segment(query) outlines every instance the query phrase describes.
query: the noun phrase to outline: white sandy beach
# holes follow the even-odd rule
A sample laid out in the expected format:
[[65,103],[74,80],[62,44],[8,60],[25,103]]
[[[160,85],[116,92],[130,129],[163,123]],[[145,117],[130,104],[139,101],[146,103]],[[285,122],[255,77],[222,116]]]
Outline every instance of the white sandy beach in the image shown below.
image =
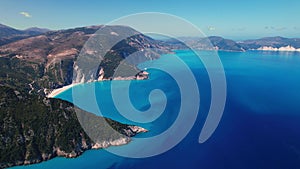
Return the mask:
[[74,86],[80,84],[78,83],[74,84],[73,84],[65,86],[61,88],[55,89],[49,94],[48,93],[47,98],[53,98],[59,94]]

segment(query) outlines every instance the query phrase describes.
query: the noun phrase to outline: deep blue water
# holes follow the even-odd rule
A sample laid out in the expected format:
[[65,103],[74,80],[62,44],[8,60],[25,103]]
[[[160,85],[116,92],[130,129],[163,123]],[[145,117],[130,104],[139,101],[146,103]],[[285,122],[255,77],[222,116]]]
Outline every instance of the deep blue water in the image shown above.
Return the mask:
[[[200,108],[197,120],[191,131],[179,144],[169,151],[154,157],[138,159],[121,157],[110,153],[105,150],[91,150],[86,152],[78,158],[72,159],[58,158],[39,164],[28,166],[14,167],[19,169],[50,168],[147,168],[174,168],[207,169],[292,169],[300,168],[300,53],[263,52],[251,51],[242,53],[236,52],[218,52],[225,70],[227,82],[227,99],[224,113],[218,128],[209,140],[202,144],[198,144],[198,138],[206,118],[210,106],[211,92],[209,78],[206,70],[202,63],[191,51],[178,51],[177,55],[191,68],[197,80],[201,97]],[[176,119],[181,102],[179,88],[173,78],[168,74],[156,69],[147,69],[150,74],[150,79],[145,81],[132,81],[130,88],[130,98],[135,108],[145,112],[149,107],[148,97],[151,90],[160,89],[164,91],[168,100],[165,111],[157,120],[146,124],[130,121],[119,114],[113,103],[110,88],[111,82],[98,82],[75,86],[79,99],[75,104],[84,109],[91,112],[97,112],[97,107],[91,106],[90,96],[86,96],[87,91],[95,91],[98,104],[104,116],[117,120],[124,123],[136,124],[151,130],[147,133],[141,134],[136,137],[150,137],[158,134],[169,128]],[[140,64],[141,68],[157,65],[165,65],[176,73],[185,76],[184,71],[172,61],[175,56],[171,55],[166,55],[155,61]],[[71,89],[56,97],[73,102]],[[125,89],[125,81],[120,81],[116,84],[119,89]],[[161,98],[156,98],[153,103],[160,105]],[[210,52],[203,52],[199,54],[210,56]],[[122,147],[130,147],[133,142]],[[121,147],[112,147],[108,149],[117,149]]]

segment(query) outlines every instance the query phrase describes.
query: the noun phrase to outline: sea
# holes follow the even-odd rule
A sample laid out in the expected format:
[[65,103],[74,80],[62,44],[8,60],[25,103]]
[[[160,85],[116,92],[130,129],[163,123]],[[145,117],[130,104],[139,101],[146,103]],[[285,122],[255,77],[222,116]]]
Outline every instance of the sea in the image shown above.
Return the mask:
[[[143,63],[138,66],[150,73],[148,80],[118,81],[112,81],[96,82],[77,85],[56,96],[58,98],[72,102],[77,106],[87,111],[113,119],[123,123],[136,125],[146,128],[149,132],[136,135],[129,144],[102,149],[85,151],[80,157],[72,159],[58,157],[42,163],[26,166],[11,167],[15,169],[64,169],[68,168],[77,169],[104,169],[109,168],[132,169],[152,169],[169,168],[179,169],[183,168],[192,169],[300,169],[300,52],[276,52],[260,51],[232,52],[220,51],[216,53],[211,51],[199,51],[179,50],[172,54],[162,55],[159,59]],[[173,140],[162,140],[164,144],[153,141],[147,145],[135,146],[139,138],[152,138],[161,134],[171,128],[178,119],[182,104],[185,99],[189,101],[190,107],[199,105],[195,119],[189,120],[176,126],[176,130],[169,134],[174,136],[167,139],[175,139],[190,125],[190,131],[175,145],[167,150],[149,157],[130,157],[118,154],[118,149],[130,150],[135,149],[137,155],[150,147],[163,149],[166,144]],[[211,80],[209,70],[217,74],[224,73],[226,82],[226,100],[223,113],[215,131],[204,143],[199,143],[199,136],[207,119],[212,102],[212,83],[219,83]],[[197,98],[181,97],[181,85],[193,83],[186,77],[192,75],[196,81],[197,89],[190,89],[199,93],[199,103]],[[128,110],[135,109],[134,113],[149,113],[144,118],[136,119],[131,114],[130,118],[120,113],[120,107],[126,109],[128,105]],[[209,57],[217,54],[223,66],[211,64],[206,65],[200,57]],[[118,94],[129,98],[129,102],[116,99]],[[186,108],[183,115],[191,114],[193,109]],[[152,116],[149,110],[160,111],[164,108],[161,112]],[[178,79],[188,80],[183,83],[178,83]],[[185,69],[189,69],[191,74],[187,75]],[[164,67],[165,69],[156,69],[156,67]],[[119,91],[112,94],[112,90]],[[76,90],[76,98],[73,94]],[[180,66],[182,63],[187,66]],[[178,64],[178,59],[182,61]]]

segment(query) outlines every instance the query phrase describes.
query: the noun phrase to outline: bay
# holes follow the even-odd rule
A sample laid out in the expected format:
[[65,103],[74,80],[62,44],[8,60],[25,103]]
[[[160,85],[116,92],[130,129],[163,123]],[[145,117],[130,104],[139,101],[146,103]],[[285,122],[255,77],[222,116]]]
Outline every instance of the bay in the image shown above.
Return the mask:
[[[218,52],[224,67],[227,83],[227,99],[224,113],[218,128],[209,140],[202,144],[198,144],[198,138],[206,118],[210,106],[211,92],[211,86],[206,69],[199,58],[191,51],[176,51],[176,56],[172,54],[164,55],[159,59],[141,64],[140,68],[164,66],[181,76],[185,76],[184,70],[173,59],[177,57],[184,61],[192,71],[197,81],[201,98],[199,113],[194,126],[187,136],[176,146],[171,150],[157,156],[146,158],[127,158],[115,155],[103,149],[86,151],[83,155],[75,159],[57,158],[38,164],[26,166],[12,167],[17,169],[54,168],[160,168],[220,169],[227,168],[233,169],[244,168],[248,169],[259,168],[300,168],[300,57],[300,53],[286,52],[267,52],[259,51],[237,52]],[[160,89],[164,92],[167,99],[166,108],[159,118],[149,123],[139,123],[128,119],[120,114],[116,107],[111,94],[111,81],[90,83],[78,85],[60,94],[57,98],[73,102],[72,92],[76,89],[76,106],[96,114],[100,110],[103,116],[125,123],[138,125],[149,129],[148,133],[138,135],[136,138],[144,138],[156,136],[169,128],[177,118],[181,100],[179,87],[174,78],[167,73],[156,69],[146,69],[150,74],[150,79],[143,81],[131,81],[129,91],[125,88],[128,82],[122,81],[115,82],[115,86],[129,93],[132,104],[137,110],[144,111],[150,108],[149,94],[155,89]],[[111,147],[107,150],[129,147],[135,141],[134,137],[132,143],[119,147]],[[213,52],[203,51],[199,53],[205,57],[209,57]],[[151,101],[156,104],[160,104],[163,99],[159,97]],[[94,98],[84,95],[90,91],[96,93]],[[90,98],[96,100],[97,106],[91,104]]]

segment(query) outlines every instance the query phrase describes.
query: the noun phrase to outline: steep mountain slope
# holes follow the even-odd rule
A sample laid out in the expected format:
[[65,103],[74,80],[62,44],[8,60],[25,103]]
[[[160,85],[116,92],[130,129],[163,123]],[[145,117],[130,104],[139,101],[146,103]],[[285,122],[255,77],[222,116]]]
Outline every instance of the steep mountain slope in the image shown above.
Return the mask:
[[[31,63],[32,67],[39,67],[40,78],[35,80],[38,85],[50,89],[56,88],[70,84],[73,80],[73,74],[74,76],[74,80],[81,79],[82,73],[80,74],[80,70],[74,74],[73,69],[77,58],[82,48],[88,39],[95,34],[95,32],[102,26],[94,26],[90,27],[87,27],[65,30],[49,32],[45,34],[25,39],[6,45],[0,47],[0,56],[8,58],[16,58]],[[107,79],[112,78],[114,71],[123,59],[135,52],[140,51],[145,51],[150,48],[161,49],[161,51],[168,51],[164,47],[160,46],[155,40],[143,35],[129,27],[121,26],[111,26],[106,28],[104,33],[108,36],[99,43],[104,46],[110,43],[110,39],[116,35],[110,34],[113,32],[120,35],[132,34],[134,35],[117,43],[111,50],[107,52],[105,56],[97,56],[99,60],[97,64],[99,64],[96,70],[92,70],[91,75],[86,75],[84,81],[91,81],[99,79],[99,72],[102,67],[104,73],[104,78]],[[145,52],[142,57],[137,58],[137,63],[150,59],[154,59],[159,57],[159,53],[150,51],[149,53]],[[138,70],[133,63],[132,65],[128,65],[128,69],[131,69],[138,74]],[[97,53],[96,48],[92,52]]]
[[[101,26],[95,26],[55,31],[17,41],[0,47],[0,161],[0,168],[10,166],[35,163],[50,159],[56,156],[74,157],[80,155],[85,149],[106,147],[112,145],[121,145],[130,142],[130,137],[145,130],[136,126],[122,124],[112,120],[96,116],[92,114],[79,109],[67,102],[55,99],[46,98],[45,95],[49,90],[72,83],[73,77],[73,69],[78,55],[85,43]],[[111,78],[116,68],[122,60],[131,54],[139,51],[143,52],[148,48],[158,48],[165,49],[157,44],[156,41],[137,32],[131,28],[120,26],[112,26],[107,30],[108,36],[116,36],[111,34],[112,31],[120,35],[129,33],[134,35],[117,43],[107,55],[98,57],[103,60],[103,64],[98,63],[98,69],[103,69],[107,78]],[[94,140],[90,140],[77,120],[76,112],[80,116],[84,116],[87,123],[94,127],[95,132],[97,132],[98,139]],[[159,54],[155,52],[144,52],[146,58],[139,57],[135,63],[145,60],[159,58]],[[129,68],[138,70],[135,64],[128,65]],[[109,42],[109,38],[100,45],[104,45]],[[96,80],[97,76],[85,80]],[[97,69],[94,74],[98,74]]]

